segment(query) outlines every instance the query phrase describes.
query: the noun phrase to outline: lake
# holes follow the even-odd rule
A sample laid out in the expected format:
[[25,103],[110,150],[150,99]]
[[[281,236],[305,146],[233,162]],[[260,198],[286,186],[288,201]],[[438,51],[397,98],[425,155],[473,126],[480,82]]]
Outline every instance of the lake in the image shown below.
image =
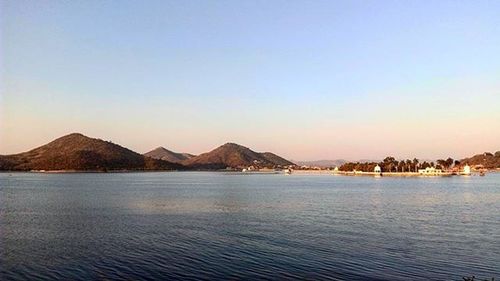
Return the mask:
[[288,279],[331,280],[461,280],[465,276],[500,279],[500,174],[489,174],[484,177],[402,178],[351,177],[327,175],[276,175],[197,172],[164,172],[160,173],[45,174],[31,173],[0,173],[0,280],[35,280],[50,279],[73,280],[116,279],[139,280],[162,279]]

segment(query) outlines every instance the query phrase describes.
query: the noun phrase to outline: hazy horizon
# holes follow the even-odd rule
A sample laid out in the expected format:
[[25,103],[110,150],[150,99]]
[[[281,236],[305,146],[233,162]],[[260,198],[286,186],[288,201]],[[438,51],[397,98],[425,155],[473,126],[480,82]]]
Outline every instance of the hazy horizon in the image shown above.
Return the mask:
[[208,151],[226,142],[234,142],[258,151],[270,151],[292,160],[348,159],[380,159],[384,157],[434,159],[447,157],[462,158],[475,154],[500,150],[500,27],[500,1],[334,1],[214,1],[82,2],[42,1],[0,1],[0,154],[11,154],[29,150],[72,132],[111,141],[141,153],[163,146],[170,150],[197,154]]

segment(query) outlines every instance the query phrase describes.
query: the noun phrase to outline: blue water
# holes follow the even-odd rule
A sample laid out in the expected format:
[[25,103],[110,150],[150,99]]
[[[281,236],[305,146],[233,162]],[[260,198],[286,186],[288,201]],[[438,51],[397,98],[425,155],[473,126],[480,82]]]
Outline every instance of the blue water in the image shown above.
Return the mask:
[[0,280],[25,280],[58,279],[62,280],[121,279],[133,280],[150,279],[215,279],[402,280],[461,280],[465,276],[500,279],[500,174],[489,174],[483,177],[413,178],[393,178],[349,177],[326,175],[249,175],[201,172],[167,172],[163,173],[69,174],[0,173]]

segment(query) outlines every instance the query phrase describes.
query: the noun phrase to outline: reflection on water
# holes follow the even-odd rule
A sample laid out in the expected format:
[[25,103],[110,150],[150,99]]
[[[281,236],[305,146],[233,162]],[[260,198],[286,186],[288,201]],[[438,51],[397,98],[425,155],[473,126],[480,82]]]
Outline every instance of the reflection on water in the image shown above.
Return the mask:
[[183,173],[78,174],[0,174],[0,280],[49,279],[81,280],[96,279],[257,279],[264,278],[277,279],[432,280],[462,280],[462,276],[500,277],[500,219],[500,175],[490,173],[487,177],[415,178],[383,178],[292,175],[246,175],[215,173]]

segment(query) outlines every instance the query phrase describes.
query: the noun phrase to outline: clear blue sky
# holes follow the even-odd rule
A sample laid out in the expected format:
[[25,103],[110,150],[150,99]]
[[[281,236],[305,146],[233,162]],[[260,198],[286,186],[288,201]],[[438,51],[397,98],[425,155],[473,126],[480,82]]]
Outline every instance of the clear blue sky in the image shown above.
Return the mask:
[[116,142],[142,153],[160,145],[174,150],[199,153],[229,141],[237,142],[258,150],[271,150],[292,159],[379,158],[384,156],[434,158],[448,156],[461,157],[478,152],[500,150],[500,1],[19,1],[0,0],[1,47],[0,154],[25,151],[67,133],[78,132]]

